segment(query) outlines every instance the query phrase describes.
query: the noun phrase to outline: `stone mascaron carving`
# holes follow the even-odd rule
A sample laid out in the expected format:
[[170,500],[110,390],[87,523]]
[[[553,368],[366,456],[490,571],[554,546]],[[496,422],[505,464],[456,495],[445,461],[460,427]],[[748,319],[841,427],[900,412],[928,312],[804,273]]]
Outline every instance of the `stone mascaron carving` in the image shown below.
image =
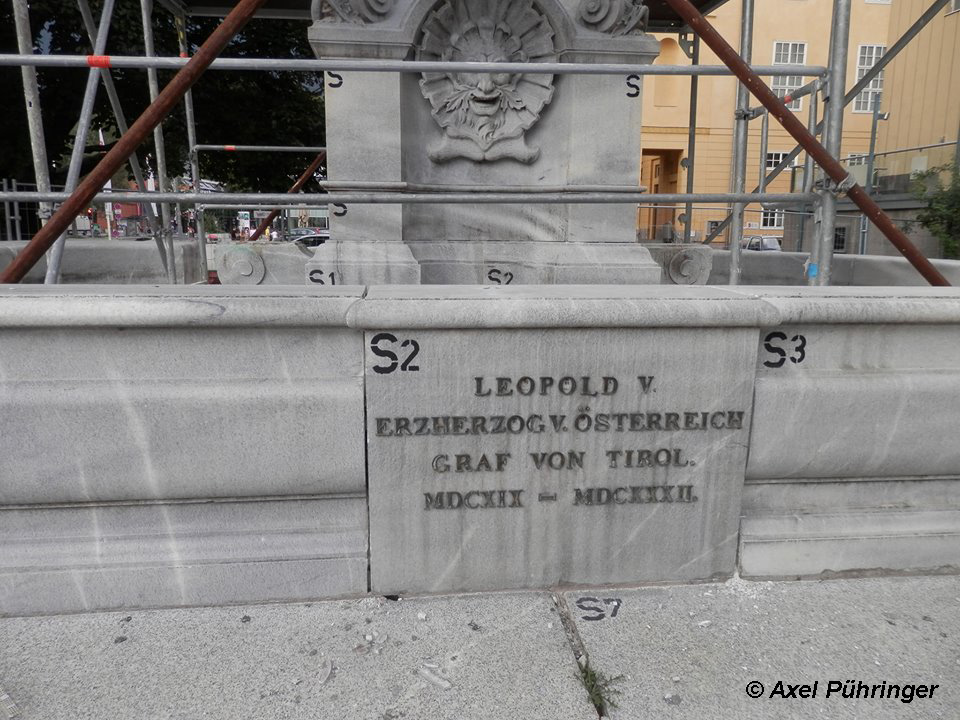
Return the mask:
[[326,21],[343,22],[358,24],[376,23],[385,19],[394,8],[396,0],[322,0],[319,4],[319,18]]
[[[508,158],[531,164],[539,155],[539,148],[527,146],[524,135],[539,119],[544,107],[551,101],[554,92],[552,75],[515,73],[423,73],[420,82],[423,95],[431,103],[433,116],[444,132],[443,138],[428,149],[429,158],[438,163],[461,157],[480,162]],[[556,62],[553,31],[545,16],[531,0],[443,0],[425,19],[418,48],[418,59],[428,61]]]
[[616,36],[646,31],[649,18],[649,9],[642,0],[581,0],[578,10],[578,18],[583,27]]

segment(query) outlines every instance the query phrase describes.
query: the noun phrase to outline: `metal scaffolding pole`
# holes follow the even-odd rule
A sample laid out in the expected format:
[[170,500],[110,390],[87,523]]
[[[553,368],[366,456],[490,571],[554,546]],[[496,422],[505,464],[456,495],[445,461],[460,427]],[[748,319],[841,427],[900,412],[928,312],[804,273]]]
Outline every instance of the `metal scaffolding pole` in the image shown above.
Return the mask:
[[[202,208],[194,205],[195,240],[198,248],[198,260],[201,273],[202,283],[208,283],[208,267],[206,253],[206,244],[202,212]],[[192,91],[188,89],[184,96],[185,118],[189,148],[196,148],[196,137],[195,118]],[[184,13],[178,13],[175,18],[180,56],[184,58],[188,57],[188,48],[186,34],[186,18]],[[200,192],[200,174],[198,157],[195,151],[191,150],[189,157],[191,173],[191,182],[194,192]]]
[[[696,144],[696,130],[698,107],[699,77],[692,74],[690,82],[688,145],[686,163],[686,192],[691,195],[694,190]],[[689,201],[685,204],[684,219],[684,230],[683,243],[690,243],[692,235],[692,224],[693,202]],[[694,34],[692,44],[692,65],[698,65],[700,57],[700,38]]]
[[[818,104],[818,86],[810,95],[807,130],[814,138],[817,134]],[[814,173],[816,169],[812,155],[808,151],[804,158],[803,193],[811,193],[814,185]],[[796,251],[801,252],[805,234],[806,218],[808,210],[805,204],[801,209],[799,236],[797,243]]]
[[[128,126],[110,69],[101,66],[100,75],[117,124],[117,128],[121,136],[127,132]],[[166,248],[160,235],[158,222],[151,204],[147,203],[143,206],[165,271],[167,267],[167,259]],[[97,29],[87,0],[78,0],[82,18],[92,46],[96,46],[97,38]],[[137,153],[135,152],[128,158],[132,173],[139,189],[145,192],[147,188]]]
[[202,144],[191,146],[194,151],[258,152],[289,152],[293,153],[314,154],[327,151],[325,147],[305,146],[284,146],[262,145],[223,145]]
[[[849,105],[880,73],[938,13],[950,0],[935,0],[932,4],[910,28],[888,49],[877,63],[873,65],[857,83],[844,97],[844,106]],[[790,165],[803,149],[802,145],[798,144],[767,176],[768,184]],[[707,238],[706,242],[710,242],[725,229],[729,226],[732,218],[729,214]],[[824,123],[820,122],[816,127],[814,135],[819,135],[823,128]],[[757,74],[772,74],[753,68]]]
[[759,166],[759,193],[764,195],[766,188],[766,159],[768,151],[769,131],[769,113],[763,112],[762,119]]
[[[35,67],[23,66],[21,69],[35,179],[38,191],[45,192],[51,190],[44,131],[36,71]],[[29,19],[27,0],[13,0],[15,26],[17,35],[18,50],[22,54],[33,54],[33,37]],[[41,226],[50,216],[52,209],[49,203],[41,203],[39,209],[39,215]]]
[[8,193],[8,181],[4,178],[0,183],[0,187],[4,196],[4,210],[5,232],[5,239],[9,241],[13,239],[12,235],[11,220],[11,212],[10,201],[6,197]]
[[[88,135],[99,81],[99,71],[91,66],[89,71],[68,171],[65,191],[70,194],[76,189],[81,172],[83,156]],[[65,231],[56,241],[48,257],[48,264],[44,280],[45,284],[59,284],[61,264],[65,241]],[[102,55],[105,49],[114,7],[114,0],[105,0],[101,14],[96,43],[93,48],[94,55]]]
[[809,133],[803,125],[763,81],[744,63],[736,52],[688,0],[665,0],[675,10],[734,73],[741,81],[749,86],[753,94],[774,116],[788,133],[796,139],[814,158],[840,190],[846,189],[847,197],[870,218],[877,227],[917,270],[933,285],[949,286],[949,282],[911,242],[905,235],[850,176],[846,169]]
[[[607,75],[730,76],[730,70],[722,65],[646,65],[599,63],[575,63],[425,61],[362,59],[286,59],[264,58],[218,58],[209,69],[233,71],[314,72],[327,71],[424,73],[447,72],[583,75]],[[0,54],[0,66],[19,66],[25,64],[46,67],[87,67],[93,64],[104,64],[116,68],[178,70],[186,65],[185,59],[173,57],[44,55]],[[758,74],[776,76],[797,75],[807,77],[824,77],[828,71],[825,66],[795,65],[762,65],[751,68]]]
[[[167,249],[167,273],[168,283],[176,284],[176,263],[170,221],[170,210],[168,204],[162,202],[160,206],[161,226],[161,235]],[[167,188],[167,170],[162,127],[158,122],[153,131],[156,159],[156,176],[158,189],[164,192]],[[145,56],[149,58],[155,57],[155,51],[152,24],[153,0],[140,0],[145,50]],[[155,103],[159,93],[159,88],[156,68],[147,68],[149,96],[151,103]]]
[[[873,181],[878,125],[881,116],[879,111],[881,95],[877,92],[873,97],[873,102],[870,143],[867,159],[864,189],[869,196],[873,191]],[[862,255],[866,254],[868,234],[868,222],[865,216],[861,215],[860,220],[858,254]]]
[[954,165],[955,165],[954,172],[956,173],[960,173],[960,126],[958,126],[956,146],[955,150]]
[[[789,193],[769,193],[762,195],[755,193],[695,193],[691,196],[681,193],[663,193],[583,191],[555,192],[486,190],[480,185],[475,190],[451,192],[344,192],[291,194],[287,193],[187,193],[129,192],[92,194],[90,200],[121,202],[203,202],[212,206],[229,205],[315,206],[329,204],[420,204],[427,203],[446,204],[495,203],[518,204],[681,204],[691,198],[694,202],[713,203],[726,203],[739,202],[746,204],[765,202],[798,205],[815,200],[817,194]],[[56,192],[42,194],[34,192],[22,192],[15,195],[22,201],[59,201],[69,198],[68,193]],[[0,193],[0,200],[12,199],[13,193]]]
[[[738,83],[734,124],[732,161],[733,165],[733,174],[732,193],[745,193],[748,133],[749,129],[749,91],[743,83]],[[729,266],[729,284],[738,285],[740,281],[741,267],[741,242],[743,231],[744,203],[733,203],[729,246],[730,253]],[[754,13],[754,0],[743,0],[741,17],[740,56],[744,63],[751,63]]]
[[[824,148],[833,159],[839,157],[842,143],[843,117],[845,105],[842,101],[845,88],[852,0],[834,0],[831,43],[828,65],[830,73],[827,82],[829,101],[824,110]],[[829,285],[832,265],[838,196],[838,190],[826,183],[822,191],[820,232],[815,240],[819,245],[818,263],[811,262],[808,266],[808,284],[822,286]]]
[[70,223],[72,218],[97,195],[99,191],[159,122],[172,110],[185,93],[229,42],[263,4],[266,0],[238,0],[235,6],[184,67],[165,87],[156,100],[141,114],[128,131],[84,179],[48,222],[16,257],[11,264],[0,273],[0,283],[19,282]]
[[[22,234],[20,212],[20,206],[19,201],[14,200],[13,205],[13,213],[14,235],[16,240],[20,240],[22,238]],[[17,192],[17,182],[14,178],[11,182],[11,188],[13,192]]]

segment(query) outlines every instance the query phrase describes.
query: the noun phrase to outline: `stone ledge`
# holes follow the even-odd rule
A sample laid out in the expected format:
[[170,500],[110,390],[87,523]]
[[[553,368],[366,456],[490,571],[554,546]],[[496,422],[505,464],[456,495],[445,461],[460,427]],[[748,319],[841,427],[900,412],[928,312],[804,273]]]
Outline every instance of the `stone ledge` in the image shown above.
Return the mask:
[[960,288],[731,288],[712,286],[443,286],[413,286],[409,285],[312,287],[290,286],[33,286],[9,285],[0,287],[0,327],[247,327],[270,326],[384,328],[585,327],[774,327],[784,324],[931,324],[960,322]]
[[[369,329],[408,328],[412,329],[509,328],[713,327],[754,327],[776,322],[777,312],[763,301],[716,288],[655,286],[394,286],[370,288],[363,301],[352,307],[348,314],[350,327]],[[442,301],[457,300],[449,306]]]
[[75,285],[37,286],[3,285],[0,289],[0,327],[182,327],[211,327],[304,326],[308,327],[343,326],[347,310],[364,292],[364,287],[342,286],[335,288],[219,286],[117,286]]

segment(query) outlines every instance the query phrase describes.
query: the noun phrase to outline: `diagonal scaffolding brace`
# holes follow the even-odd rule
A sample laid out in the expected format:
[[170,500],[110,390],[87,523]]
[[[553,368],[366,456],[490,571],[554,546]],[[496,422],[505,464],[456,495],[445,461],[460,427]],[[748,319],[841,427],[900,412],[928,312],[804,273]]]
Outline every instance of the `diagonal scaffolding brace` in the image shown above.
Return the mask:
[[[883,70],[939,12],[950,0],[934,0],[930,7],[920,16],[864,75],[843,98],[843,107],[848,106]],[[797,145],[782,159],[778,165],[767,174],[765,182],[768,185],[794,162],[803,150],[802,145]],[[731,225],[733,215],[729,214],[708,235],[703,242],[710,243]],[[813,132],[815,137],[823,131],[824,121],[817,123]],[[793,99],[801,96],[802,88],[789,96]],[[761,113],[758,107],[752,114],[754,118]],[[753,191],[759,191],[759,184]],[[958,159],[960,159],[960,150],[958,150]]]
[[749,90],[813,158],[836,185],[838,191],[846,190],[847,195],[931,285],[949,286],[949,282],[913,244],[861,187],[854,182],[847,171],[803,125],[763,81],[709,23],[689,0],[665,0],[669,4],[734,73]]
[[[76,188],[80,177],[83,155],[92,117],[96,95],[99,83],[99,72],[92,66],[89,71],[78,122],[66,180],[66,191],[72,193]],[[48,258],[48,264],[45,276],[45,284],[58,284],[60,277],[60,269],[66,238],[66,226],[64,226],[58,239],[54,242],[52,250]],[[94,54],[102,54],[105,50],[109,29],[113,14],[114,0],[106,0],[103,5],[100,22],[93,48]],[[78,208],[78,212],[73,215],[70,220],[77,215],[82,208]]]
[[[288,193],[298,193],[326,159],[326,151],[322,150],[305,170],[298,178],[288,191]],[[255,241],[259,236],[263,234],[280,212],[281,208],[274,208],[262,221],[250,237],[250,241]]]
[[239,0],[236,5],[182,69],[172,79],[108,153],[100,161],[56,212],[47,224],[43,226],[27,245],[0,274],[0,283],[19,282],[83,209],[152,131],[182,99],[185,93],[196,81],[236,34],[246,25],[265,0]]
[[[118,131],[122,135],[127,132],[128,126],[110,69],[105,67],[100,69],[101,78],[116,121]],[[156,243],[164,270],[167,271],[167,254],[160,232],[161,228],[153,211],[152,204],[147,203],[143,206]],[[96,46],[98,32],[87,0],[78,0],[82,18],[92,46]],[[129,157],[129,164],[139,191],[145,192],[147,188],[137,153],[135,152]]]

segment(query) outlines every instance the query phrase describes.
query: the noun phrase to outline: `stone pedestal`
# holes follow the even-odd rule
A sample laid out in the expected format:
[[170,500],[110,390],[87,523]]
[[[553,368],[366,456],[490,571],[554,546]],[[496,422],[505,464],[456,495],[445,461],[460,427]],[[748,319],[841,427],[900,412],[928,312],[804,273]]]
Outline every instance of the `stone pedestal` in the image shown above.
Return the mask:
[[[377,182],[412,191],[482,186],[492,191],[514,188],[553,191],[573,190],[615,192],[640,190],[642,83],[619,76],[504,73],[351,73],[327,73],[326,113],[331,182]],[[646,7],[618,1],[598,9],[584,0],[519,0],[507,4],[473,0],[324,0],[315,3],[310,38],[318,57],[404,59],[432,61],[652,63],[659,44],[645,32]],[[636,208],[634,204],[413,204],[339,207],[331,213],[331,236],[335,241],[374,240],[407,243],[423,266],[424,282],[484,282],[490,253],[481,246],[493,244],[499,256],[510,243],[527,249],[554,244],[551,250],[539,249],[525,257],[525,275],[540,283],[657,282],[661,272],[646,248],[636,244]]]
[[356,240],[351,242],[329,241],[317,247],[312,259],[305,264],[307,285],[420,284],[421,270],[408,247],[401,242]]
[[646,249],[636,245],[604,243],[504,242],[447,242],[413,241],[408,244],[420,266],[422,284],[540,285],[547,284],[655,284],[661,281],[661,267],[636,251]]

